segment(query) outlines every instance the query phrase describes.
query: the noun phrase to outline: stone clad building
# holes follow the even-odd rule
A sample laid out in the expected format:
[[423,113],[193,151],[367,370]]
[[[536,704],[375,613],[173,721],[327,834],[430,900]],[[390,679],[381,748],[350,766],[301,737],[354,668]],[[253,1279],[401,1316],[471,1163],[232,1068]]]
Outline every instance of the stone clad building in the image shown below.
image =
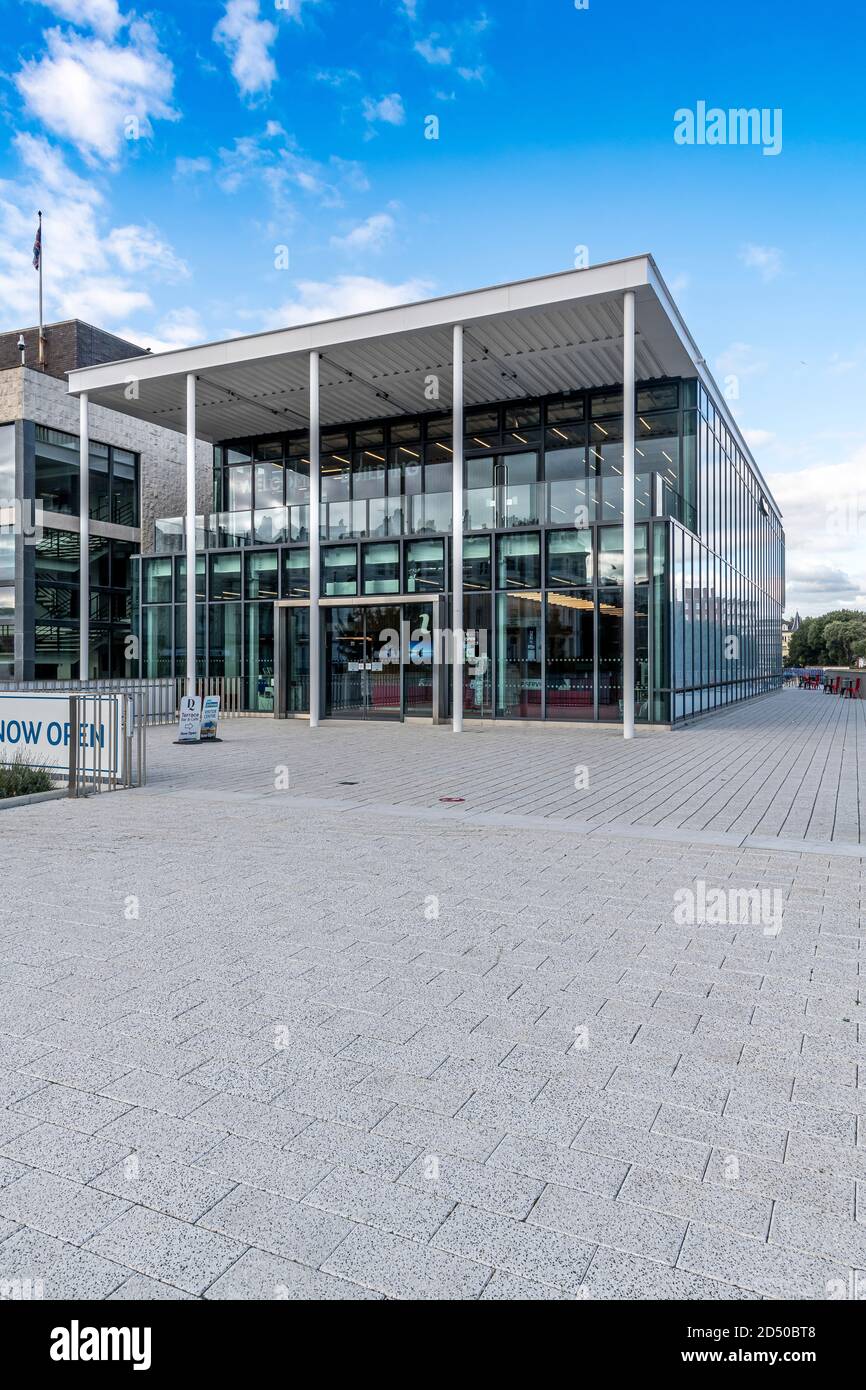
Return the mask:
[[[143,348],[77,319],[44,327],[44,365],[39,367],[38,328],[0,334],[0,679],[76,679],[80,673],[80,479],[78,402],[68,394],[66,373],[74,369],[141,356]],[[138,673],[138,663],[127,657],[132,611],[132,556],[153,547],[154,518],[183,507],[185,491],[185,446],[178,433],[95,404],[91,413],[89,473],[89,678]],[[202,505],[210,494],[212,449],[201,443],[197,453]]]

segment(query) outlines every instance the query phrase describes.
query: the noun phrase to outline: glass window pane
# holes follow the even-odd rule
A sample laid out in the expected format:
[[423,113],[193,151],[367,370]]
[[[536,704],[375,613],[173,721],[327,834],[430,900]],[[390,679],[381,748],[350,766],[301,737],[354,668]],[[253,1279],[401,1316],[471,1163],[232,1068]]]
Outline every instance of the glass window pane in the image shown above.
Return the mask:
[[636,404],[638,412],[644,412],[663,409],[676,409],[678,404],[678,386],[676,382],[672,382],[639,389],[636,394]]
[[[171,574],[172,562],[170,555],[144,560],[144,587],[143,602],[148,603],[170,603],[172,596]],[[55,531],[54,535],[62,534]]]
[[621,584],[623,575],[623,532],[621,527],[599,527],[598,532],[598,583],[603,584]]
[[486,409],[479,411],[473,411],[465,414],[464,423],[464,430],[467,435],[490,433],[495,433],[499,431],[499,411],[495,409]]
[[601,392],[593,395],[591,401],[591,415],[594,419],[598,417],[622,415],[623,407],[623,399],[622,392]]
[[309,553],[307,549],[297,548],[283,551],[283,597],[309,597]]
[[400,589],[400,549],[398,543],[381,545],[369,545],[362,548],[362,580],[364,593],[398,593]]
[[622,634],[623,622],[622,589],[611,589],[598,595],[598,720],[618,720],[622,718]]
[[547,594],[546,599],[546,714],[548,719],[592,720],[594,715],[594,597],[592,588]]
[[[497,626],[496,639],[496,713],[501,718],[536,719],[541,717],[542,654],[542,595],[536,592],[521,594],[499,594],[496,599]],[[523,538],[503,537],[509,541]]]
[[540,545],[538,532],[498,537],[497,545],[498,563],[498,587],[504,589],[534,589],[540,587]]
[[109,456],[108,447],[91,444],[89,472],[89,514],[92,519],[110,521]]
[[233,512],[251,508],[252,472],[250,466],[240,466],[227,469],[227,510]]
[[410,541],[405,548],[406,592],[411,593],[439,591],[444,590],[444,540]]
[[241,554],[231,553],[210,556],[210,600],[228,600],[241,597]]
[[586,435],[586,427],[582,424],[574,424],[562,423],[547,427],[545,434],[545,447],[550,450],[580,446],[585,443]]
[[322,577],[322,591],[325,596],[350,595],[357,593],[357,551],[355,546],[323,547],[321,559]]
[[139,526],[138,473],[137,456],[127,451],[113,448],[111,463],[111,520],[116,524],[130,526]]
[[505,408],[505,429],[510,431],[538,426],[541,422],[541,409],[539,405],[525,405]]
[[413,420],[390,425],[390,440],[392,444],[407,443],[420,440],[421,434],[420,421]]
[[260,463],[255,466],[255,505],[257,509],[280,507],[284,500],[284,471],[281,463]]
[[37,499],[42,500],[45,510],[77,515],[79,511],[79,443],[76,437],[37,425],[35,448],[35,490]]
[[245,658],[246,676],[246,709],[270,713],[274,708],[274,609],[272,603],[256,602],[246,604]]
[[432,440],[451,439],[453,422],[451,414],[440,415],[428,417],[426,423],[426,438]]
[[212,603],[209,607],[209,675],[219,677],[236,677],[241,675],[241,643],[242,605],[238,602]]
[[547,585],[554,588],[569,587],[579,584],[591,583],[593,578],[592,533],[590,529],[572,529],[549,532],[547,536]]
[[254,539],[256,544],[279,544],[290,540],[289,508],[285,507],[278,508],[267,508],[255,511],[253,515]]
[[[184,602],[186,591],[186,556],[180,556],[175,559],[175,590],[177,603]],[[206,596],[206,583],[205,579],[206,567],[204,555],[198,555],[195,563],[196,585],[196,598],[203,600]]]
[[385,430],[383,426],[374,426],[356,429],[354,438],[357,449],[380,446],[385,446]]
[[470,537],[464,537],[463,550],[463,581],[465,590],[490,590],[492,582],[491,551],[491,541],[489,536]]
[[276,551],[255,551],[245,555],[246,579],[246,597],[251,599],[278,598],[278,555]]
[[144,623],[144,643],[143,666],[145,675],[150,678],[172,676],[172,606],[166,605],[158,607],[145,607],[143,611]]
[[548,425],[556,424],[562,422],[583,420],[585,413],[585,401],[582,394],[563,395],[564,396],[548,401],[546,411],[546,416]]
[[298,459],[285,469],[286,502],[292,505],[309,505],[309,463]]

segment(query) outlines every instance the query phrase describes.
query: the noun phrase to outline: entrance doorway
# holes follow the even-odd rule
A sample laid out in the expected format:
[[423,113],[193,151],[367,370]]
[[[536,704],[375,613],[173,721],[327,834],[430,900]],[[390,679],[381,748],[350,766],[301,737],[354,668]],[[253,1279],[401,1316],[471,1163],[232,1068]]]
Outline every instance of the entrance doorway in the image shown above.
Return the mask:
[[396,720],[437,717],[439,710],[438,668],[435,658],[437,605],[433,601],[404,603],[346,604],[323,606],[324,643],[324,713],[326,717]]
[[325,712],[328,717],[398,719],[402,717],[401,607],[393,605],[366,607],[347,605],[327,609],[325,615]]
[[[392,600],[359,597],[348,600],[329,598],[321,600],[321,716],[334,718],[399,720],[421,718],[437,723],[447,716],[447,695],[443,649],[443,595],[401,595]],[[276,602],[276,644],[277,650],[275,710],[279,717],[289,717],[309,711],[309,601],[289,599]]]

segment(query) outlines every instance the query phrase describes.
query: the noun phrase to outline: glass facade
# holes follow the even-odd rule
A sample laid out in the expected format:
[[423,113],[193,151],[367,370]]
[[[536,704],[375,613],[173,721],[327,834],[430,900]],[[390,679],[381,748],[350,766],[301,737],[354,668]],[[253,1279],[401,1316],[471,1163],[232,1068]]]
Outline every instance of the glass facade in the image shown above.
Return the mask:
[[[635,424],[635,671],[623,672],[623,440],[621,388],[473,407],[465,414],[464,535],[464,620],[469,651],[483,658],[466,668],[465,712],[507,719],[621,720],[624,679],[634,679],[637,719],[668,723],[780,684],[784,537],[772,501],[698,381],[671,380],[638,385]],[[326,429],[321,436],[321,597],[330,601],[323,614],[324,681],[350,709],[369,685],[383,717],[394,715],[393,691],[386,681],[368,681],[349,654],[367,641],[360,598],[442,594],[449,609],[452,447],[450,414]],[[209,521],[201,597],[207,674],[242,676],[248,708],[272,711],[277,653],[273,603],[309,597],[309,439],[301,432],[224,443],[215,448],[214,512]],[[180,669],[174,624],[148,615],[183,600],[165,555],[143,560],[144,674],[160,675],[167,659]],[[308,683],[308,610],[288,609],[287,710],[299,711]],[[412,678],[414,697],[403,702],[423,712],[430,705],[429,680]]]
[[[78,530],[64,529],[61,517],[78,518],[80,507],[79,437],[26,420],[19,425],[23,446],[16,484],[15,425],[0,429],[0,495],[33,497],[43,513],[42,527],[32,536],[0,535],[0,675],[13,676],[16,618],[19,629],[18,674],[51,680],[77,679],[79,675],[79,635],[82,616],[89,623],[90,676],[104,678],[124,675],[138,669],[129,640],[133,627],[132,558],[139,546],[132,538],[139,523],[139,455],[92,440],[89,460],[90,516],[92,523],[89,550],[89,612],[81,613],[80,543]],[[15,542],[20,546],[22,594],[14,594]],[[129,540],[103,533],[113,527],[129,528]]]
[[[15,639],[15,534],[8,528],[0,525],[0,679],[14,676]],[[16,428],[14,424],[0,425],[0,506],[13,504],[17,494],[16,473]]]

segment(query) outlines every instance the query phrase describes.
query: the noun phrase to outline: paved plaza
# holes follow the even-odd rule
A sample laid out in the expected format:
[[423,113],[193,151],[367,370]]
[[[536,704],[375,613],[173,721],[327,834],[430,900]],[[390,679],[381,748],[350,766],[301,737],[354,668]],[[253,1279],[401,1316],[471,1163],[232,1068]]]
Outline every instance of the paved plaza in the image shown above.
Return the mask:
[[676,731],[644,731],[628,746],[613,729],[471,727],[461,739],[443,727],[225,720],[219,746],[175,747],[171,727],[149,731],[149,786],[77,802],[53,801],[2,813],[4,887],[0,909],[0,1290],[6,1298],[831,1299],[866,1291],[866,1054],[859,963],[866,856],[866,705],[793,689]]

